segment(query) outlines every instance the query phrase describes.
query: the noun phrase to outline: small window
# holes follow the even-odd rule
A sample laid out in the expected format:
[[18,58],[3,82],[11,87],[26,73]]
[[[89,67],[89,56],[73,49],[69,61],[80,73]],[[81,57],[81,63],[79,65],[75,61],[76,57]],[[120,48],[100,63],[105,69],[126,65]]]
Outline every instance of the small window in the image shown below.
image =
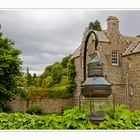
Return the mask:
[[133,96],[134,95],[133,91],[133,87],[131,85],[130,90],[130,96]]
[[112,51],[112,65],[118,65],[119,64],[118,59],[118,51]]
[[129,57],[128,62],[128,67],[131,68],[132,62],[131,64],[131,59]]

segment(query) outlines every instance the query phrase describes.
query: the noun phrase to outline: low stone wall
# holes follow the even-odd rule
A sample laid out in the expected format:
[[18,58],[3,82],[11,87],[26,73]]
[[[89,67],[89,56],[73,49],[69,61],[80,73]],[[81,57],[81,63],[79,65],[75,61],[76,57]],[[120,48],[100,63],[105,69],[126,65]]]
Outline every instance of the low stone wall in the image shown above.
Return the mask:
[[41,107],[43,110],[43,112],[51,113],[56,112],[60,112],[64,107],[73,106],[75,105],[74,100],[73,98],[65,99],[59,99],[61,98],[56,99],[40,98],[39,98],[32,100],[25,100],[23,99],[19,96],[17,96],[16,100],[13,100],[7,103],[12,107],[12,112],[24,112],[29,108],[32,106],[36,105]]

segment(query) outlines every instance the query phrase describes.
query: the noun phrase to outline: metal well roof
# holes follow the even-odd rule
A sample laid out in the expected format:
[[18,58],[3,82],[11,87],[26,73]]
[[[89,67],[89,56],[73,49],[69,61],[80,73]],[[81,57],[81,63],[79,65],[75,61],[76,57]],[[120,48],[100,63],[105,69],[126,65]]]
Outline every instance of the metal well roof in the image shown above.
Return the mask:
[[95,77],[88,77],[82,85],[82,86],[91,85],[111,85],[107,80],[106,81],[104,77],[97,77],[93,76]]

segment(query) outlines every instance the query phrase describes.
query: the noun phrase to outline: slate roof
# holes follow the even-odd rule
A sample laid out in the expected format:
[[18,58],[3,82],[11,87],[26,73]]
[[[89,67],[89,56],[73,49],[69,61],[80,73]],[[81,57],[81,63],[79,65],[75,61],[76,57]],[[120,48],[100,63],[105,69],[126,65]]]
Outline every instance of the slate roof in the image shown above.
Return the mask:
[[140,52],[140,37],[137,37],[129,46],[126,50],[123,55],[124,56],[136,53]]
[[73,54],[72,57],[74,58],[80,56],[80,51],[81,45],[80,48],[79,46]]
[[[107,43],[111,41],[107,38],[107,37],[105,33],[105,31],[97,31],[98,37],[99,42],[107,42]],[[79,47],[78,47],[76,51],[73,53],[72,57],[74,58],[80,56],[80,50],[81,46]],[[94,39],[94,35],[92,33],[93,41]]]
[[[105,31],[97,31],[98,39],[99,39],[99,42],[110,42],[110,40],[107,37],[105,33]],[[93,36],[95,36],[93,35]],[[94,38],[94,37],[93,38]]]

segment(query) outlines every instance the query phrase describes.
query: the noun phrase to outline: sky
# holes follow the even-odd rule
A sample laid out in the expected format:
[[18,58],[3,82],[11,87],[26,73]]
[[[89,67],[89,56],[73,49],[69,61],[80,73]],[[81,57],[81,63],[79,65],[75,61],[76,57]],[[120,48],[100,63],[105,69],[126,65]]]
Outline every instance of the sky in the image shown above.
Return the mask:
[[20,56],[23,62],[22,69],[25,73],[28,66],[31,74],[35,73],[39,75],[44,71],[45,67],[54,63],[61,61],[64,57],[74,53],[75,50],[80,46],[82,39],[83,33],[85,29],[88,25],[90,21],[95,21],[96,19],[100,21],[102,29],[107,29],[107,23],[106,19],[110,16],[117,16],[119,21],[119,28],[121,33],[125,35],[131,36],[135,36],[140,34],[140,10],[111,10],[103,9],[105,10],[97,9],[14,9],[8,10],[0,9],[0,21],[1,27],[0,32],[3,32],[4,36],[9,38],[15,41],[15,47],[23,52]]

